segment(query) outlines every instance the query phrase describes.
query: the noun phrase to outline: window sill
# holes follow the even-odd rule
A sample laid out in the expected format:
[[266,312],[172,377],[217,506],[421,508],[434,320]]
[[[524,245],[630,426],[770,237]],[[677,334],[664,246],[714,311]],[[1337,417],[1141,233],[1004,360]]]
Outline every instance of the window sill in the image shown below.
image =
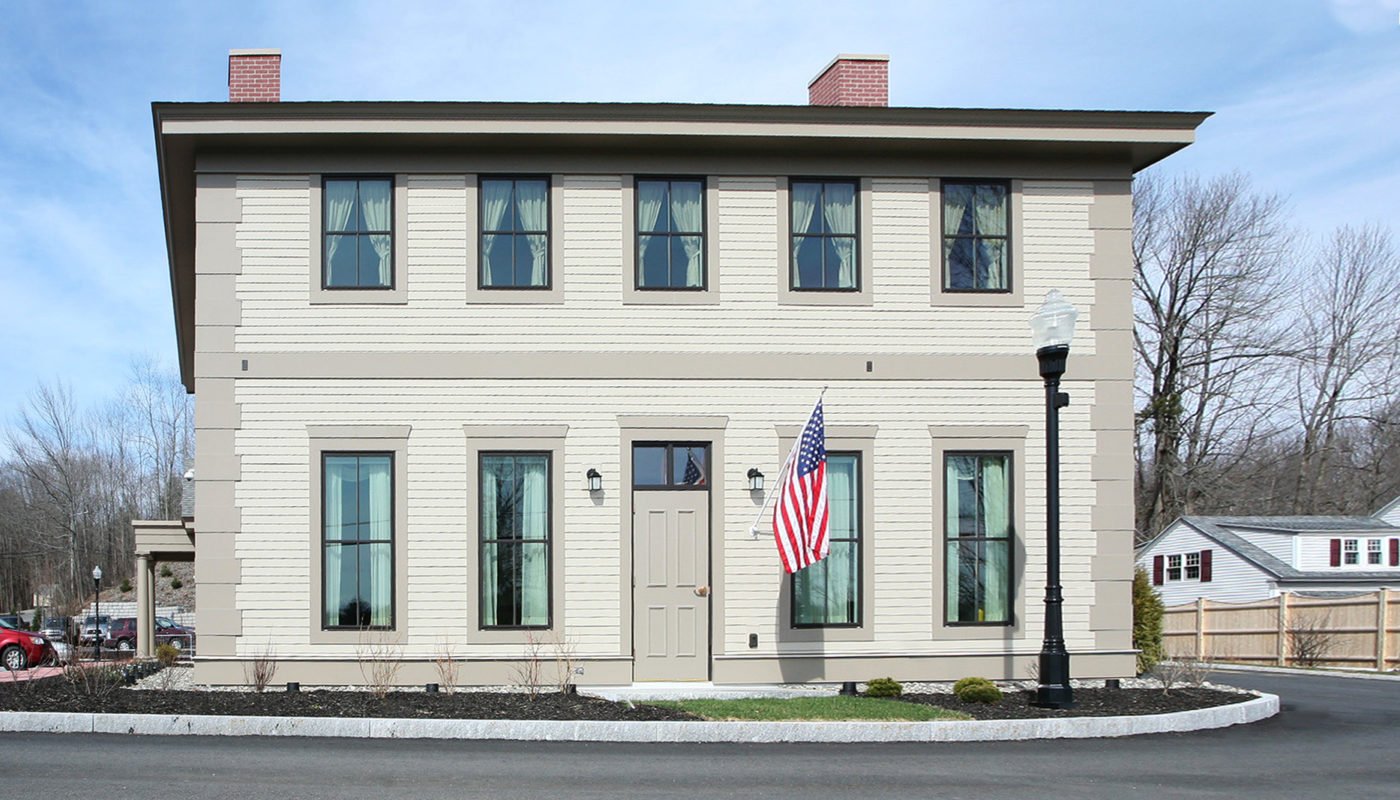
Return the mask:
[[532,287],[498,287],[494,288],[468,287],[465,303],[473,305],[492,304],[496,305],[551,304],[564,304],[563,288],[555,286],[546,288]]
[[659,288],[643,289],[633,288],[624,293],[622,305],[719,305],[721,301],[718,293],[705,289],[681,289]]
[[1020,290],[1001,292],[961,292],[937,290],[933,296],[931,304],[935,307],[969,307],[973,308],[996,307],[1004,307],[1019,308],[1025,304]]
[[311,305],[406,305],[408,301],[406,292],[402,287],[393,289],[313,289],[309,300]]

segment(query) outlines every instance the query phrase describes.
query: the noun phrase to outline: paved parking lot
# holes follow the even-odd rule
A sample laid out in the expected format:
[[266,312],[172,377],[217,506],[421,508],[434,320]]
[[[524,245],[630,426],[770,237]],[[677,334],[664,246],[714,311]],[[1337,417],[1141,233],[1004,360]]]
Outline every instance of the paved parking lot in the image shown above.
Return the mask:
[[1291,798],[1393,797],[1400,775],[1400,683],[1325,677],[1233,673],[1225,681],[1282,695],[1283,713],[1262,723],[1223,730],[1119,739],[919,745],[643,745],[397,740],[357,740],[0,734],[7,796],[72,796],[91,789],[90,779],[45,766],[58,747],[71,762],[103,764],[102,787],[137,796],[187,796],[250,799],[377,797],[450,798],[478,797],[661,798],[864,798],[887,797],[1014,798],[1230,797]]

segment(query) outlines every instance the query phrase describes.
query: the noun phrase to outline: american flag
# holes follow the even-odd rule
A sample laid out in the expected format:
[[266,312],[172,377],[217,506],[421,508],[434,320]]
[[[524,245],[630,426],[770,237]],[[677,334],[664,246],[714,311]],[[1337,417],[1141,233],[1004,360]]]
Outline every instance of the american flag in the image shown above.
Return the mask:
[[683,482],[686,485],[705,485],[705,481],[702,469],[696,461],[693,450],[687,449],[687,462],[684,469]]
[[828,504],[825,477],[826,457],[822,403],[819,399],[789,458],[787,468],[781,478],[777,504],[774,511],[773,528],[780,557],[787,574],[809,566],[827,556],[829,548],[828,535]]

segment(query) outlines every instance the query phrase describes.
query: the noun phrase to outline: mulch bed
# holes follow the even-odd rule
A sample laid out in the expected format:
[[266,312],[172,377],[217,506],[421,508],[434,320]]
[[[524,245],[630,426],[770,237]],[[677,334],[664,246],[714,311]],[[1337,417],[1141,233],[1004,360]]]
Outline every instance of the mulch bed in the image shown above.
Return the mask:
[[[288,693],[284,691],[262,692],[116,689],[98,697],[86,696],[58,677],[17,684],[0,684],[0,711],[135,713],[169,715],[203,715],[538,720],[659,721],[700,719],[686,712],[641,704],[619,703],[585,696],[552,692],[534,697],[518,693],[466,692],[430,694],[422,692],[392,692],[380,700],[367,692],[322,690]],[[1242,702],[1253,696],[1215,690],[1180,688],[1165,694],[1155,689],[1075,689],[1075,707],[1068,710],[1041,709],[1030,705],[1033,693],[1012,691],[998,704],[964,703],[951,694],[910,694],[900,699],[962,712],[979,720],[1152,714],[1197,709]]]
[[1126,716],[1186,711],[1231,704],[1253,699],[1254,695],[1201,688],[1175,688],[1165,694],[1159,689],[1098,689],[1076,688],[1073,692],[1074,708],[1063,710],[1040,708],[1029,704],[1035,693],[1031,691],[1007,691],[999,704],[965,703],[952,694],[906,694],[900,699],[961,712],[979,720],[1075,717]]

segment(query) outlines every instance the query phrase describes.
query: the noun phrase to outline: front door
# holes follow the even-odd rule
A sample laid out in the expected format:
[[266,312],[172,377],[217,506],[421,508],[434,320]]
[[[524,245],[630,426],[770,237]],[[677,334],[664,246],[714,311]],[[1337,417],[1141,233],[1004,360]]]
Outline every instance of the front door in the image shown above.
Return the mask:
[[[634,681],[705,681],[709,679],[709,497],[703,476],[697,482],[694,470],[678,465],[673,479],[650,485],[642,481],[633,484],[633,595]],[[689,459],[683,445],[676,447],[691,464],[703,463],[692,447]]]

